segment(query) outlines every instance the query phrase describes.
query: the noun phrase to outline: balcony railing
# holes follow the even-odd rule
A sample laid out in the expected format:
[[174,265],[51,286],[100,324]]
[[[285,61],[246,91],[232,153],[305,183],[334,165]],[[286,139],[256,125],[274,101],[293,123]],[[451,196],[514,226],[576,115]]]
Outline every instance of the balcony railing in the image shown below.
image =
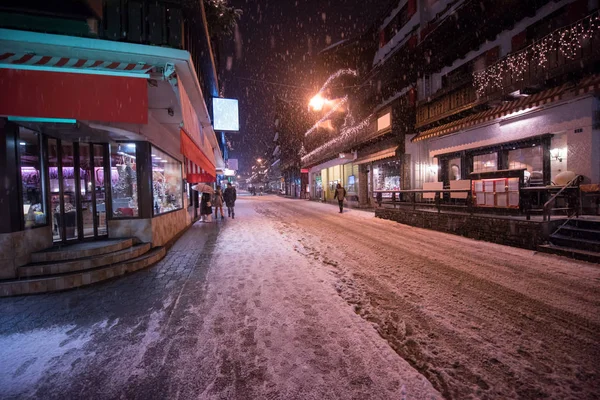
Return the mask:
[[450,92],[443,94],[432,101],[418,106],[416,112],[416,127],[419,128],[442,119],[471,108],[478,104],[478,99],[475,89],[469,81],[465,81],[462,87]]
[[497,62],[483,71],[473,73],[474,86],[479,98],[486,101],[519,91],[524,94],[531,90],[536,91],[544,88],[548,82],[570,73],[580,73],[593,70],[593,63],[600,58],[600,15],[598,11],[571,25],[557,30],[518,52],[512,53]]

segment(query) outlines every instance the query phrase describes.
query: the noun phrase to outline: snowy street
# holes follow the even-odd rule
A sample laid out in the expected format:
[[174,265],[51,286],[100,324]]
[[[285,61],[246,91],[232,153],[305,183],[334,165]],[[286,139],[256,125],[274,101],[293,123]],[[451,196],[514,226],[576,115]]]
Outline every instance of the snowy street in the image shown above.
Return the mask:
[[156,265],[120,279],[63,293],[0,299],[0,398],[279,399],[600,399],[600,268],[596,265],[402,225],[373,217],[373,212],[349,210],[339,214],[336,206],[273,196],[240,196],[236,206],[236,219],[194,224]]

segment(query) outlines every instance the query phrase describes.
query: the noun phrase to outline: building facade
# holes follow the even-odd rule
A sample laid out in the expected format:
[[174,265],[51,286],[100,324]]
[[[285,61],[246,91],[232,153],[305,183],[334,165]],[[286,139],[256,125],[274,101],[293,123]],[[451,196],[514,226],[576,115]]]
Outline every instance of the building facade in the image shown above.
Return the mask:
[[[322,139],[302,161],[304,167],[325,169],[332,167],[326,163],[347,164],[334,158],[350,153],[353,166],[358,165],[358,175],[350,176],[340,170],[313,175],[314,194],[318,197],[325,181],[327,185],[338,180],[348,186],[358,181],[359,202],[373,204],[376,193],[381,191],[384,198],[396,190],[432,188],[456,188],[477,174],[487,173],[499,180],[507,179],[518,170],[522,171],[521,186],[532,187],[562,183],[569,176],[581,176],[584,183],[600,183],[600,135],[598,128],[599,15],[597,1],[575,0],[523,2],[402,0],[392,2],[389,9],[356,44],[370,38],[374,47],[362,46],[363,53],[371,57],[371,64],[365,68],[354,60],[358,90],[347,93],[357,112],[354,121]],[[508,191],[480,188],[479,206],[498,208],[519,207],[520,199]]]
[[91,0],[80,2],[7,2],[0,6],[0,132],[0,172],[6,189],[1,195],[0,233],[2,258],[0,279],[18,278],[19,268],[31,261],[31,254],[55,245],[114,238],[130,238],[162,247],[198,218],[198,197],[191,185],[199,182],[212,183],[223,169],[222,134],[216,135],[211,125],[210,98],[218,96],[218,81],[202,2],[193,3],[180,1],[101,2]]

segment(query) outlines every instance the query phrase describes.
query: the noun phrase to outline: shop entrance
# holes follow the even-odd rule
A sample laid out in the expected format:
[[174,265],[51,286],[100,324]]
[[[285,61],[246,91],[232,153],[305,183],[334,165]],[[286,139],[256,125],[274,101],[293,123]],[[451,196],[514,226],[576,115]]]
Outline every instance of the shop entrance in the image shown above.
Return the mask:
[[108,236],[106,207],[110,176],[108,144],[77,143],[58,139],[48,138],[48,162],[50,189],[51,220],[54,242],[80,241],[86,239],[102,238]]

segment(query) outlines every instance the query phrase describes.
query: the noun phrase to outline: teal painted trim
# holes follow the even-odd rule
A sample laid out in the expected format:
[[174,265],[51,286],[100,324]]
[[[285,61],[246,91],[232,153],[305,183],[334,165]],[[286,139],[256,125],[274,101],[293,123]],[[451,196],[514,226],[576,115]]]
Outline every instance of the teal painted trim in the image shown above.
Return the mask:
[[0,64],[0,68],[7,69],[41,71],[70,73],[81,74],[98,75],[111,76],[128,77],[149,79],[151,75],[143,73],[138,73],[122,71],[116,71],[96,70],[86,69],[54,67],[34,66],[30,65],[8,64]]
[[77,122],[75,119],[53,118],[26,117],[14,116],[8,116],[8,121],[19,122],[38,122],[55,123],[59,123],[74,124]]
[[[0,28],[0,41],[17,42],[19,47],[29,45],[33,46],[44,45],[67,47],[70,51],[91,50],[103,51],[122,54],[139,58],[138,61],[143,61],[154,66],[156,57],[163,58],[162,62],[172,62],[183,61],[192,63],[190,53],[184,50],[176,49],[165,47],[139,44],[113,41],[100,39],[88,38],[33,32]],[[68,50],[64,56],[70,56]]]

